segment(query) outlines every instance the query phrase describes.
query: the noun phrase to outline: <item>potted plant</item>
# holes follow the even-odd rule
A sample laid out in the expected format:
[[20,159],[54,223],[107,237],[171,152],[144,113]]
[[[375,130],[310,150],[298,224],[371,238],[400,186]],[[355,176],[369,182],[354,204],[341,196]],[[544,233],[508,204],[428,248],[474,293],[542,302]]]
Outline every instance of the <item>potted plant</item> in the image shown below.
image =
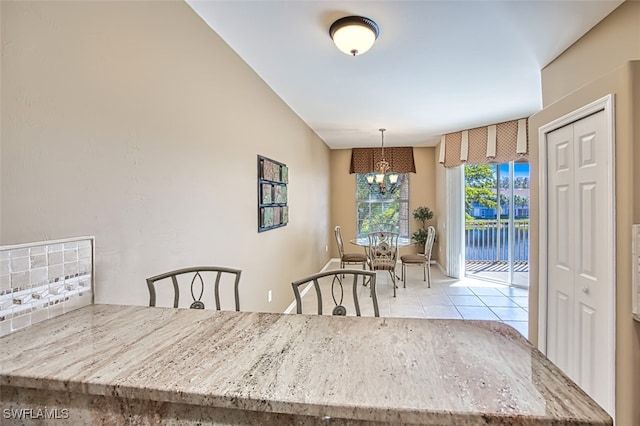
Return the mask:
[[433,218],[434,214],[429,207],[421,206],[416,208],[413,212],[413,217],[421,223],[421,227],[416,231],[412,235],[412,239],[418,249],[418,253],[424,253],[425,244],[427,239],[427,232],[426,221],[427,221]]

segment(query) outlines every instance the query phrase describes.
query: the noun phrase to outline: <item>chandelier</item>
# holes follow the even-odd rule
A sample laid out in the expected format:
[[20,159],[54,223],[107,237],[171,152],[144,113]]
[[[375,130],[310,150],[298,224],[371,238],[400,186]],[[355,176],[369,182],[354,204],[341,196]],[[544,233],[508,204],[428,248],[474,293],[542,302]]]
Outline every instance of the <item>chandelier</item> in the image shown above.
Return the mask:
[[[381,155],[381,160],[377,162],[375,169],[372,173],[368,174],[366,178],[372,192],[378,192],[382,194],[395,192],[398,188],[398,180],[399,176],[397,173],[390,171],[390,165],[386,160],[384,154],[384,133],[387,129],[380,129],[382,142]],[[390,185],[387,188],[387,179]]]

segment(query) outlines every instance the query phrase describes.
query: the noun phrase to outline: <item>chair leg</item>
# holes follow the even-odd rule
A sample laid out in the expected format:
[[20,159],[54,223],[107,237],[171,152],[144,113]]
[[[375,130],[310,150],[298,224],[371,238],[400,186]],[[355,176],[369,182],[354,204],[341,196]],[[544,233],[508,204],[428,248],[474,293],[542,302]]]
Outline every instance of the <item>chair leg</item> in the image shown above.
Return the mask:
[[426,271],[427,265],[428,264],[424,263],[423,268],[423,281],[426,281]]
[[[372,297],[372,286],[369,286],[370,292],[370,297]],[[376,272],[376,282],[377,280],[377,272],[374,270],[373,270],[375,274]]]
[[405,274],[406,270],[406,266],[403,262],[402,265],[402,274],[403,288],[406,288],[406,278]]
[[396,297],[396,284],[395,271],[393,270],[389,270],[390,275],[392,279],[393,291],[394,295],[392,296]]
[[[365,272],[366,270],[367,264],[366,262],[362,262],[362,268]],[[365,286],[366,287],[368,283],[367,284],[366,278],[367,277],[363,276],[363,286]]]
[[432,287],[431,286],[431,273],[430,264],[431,263],[427,264],[428,272],[428,288]]

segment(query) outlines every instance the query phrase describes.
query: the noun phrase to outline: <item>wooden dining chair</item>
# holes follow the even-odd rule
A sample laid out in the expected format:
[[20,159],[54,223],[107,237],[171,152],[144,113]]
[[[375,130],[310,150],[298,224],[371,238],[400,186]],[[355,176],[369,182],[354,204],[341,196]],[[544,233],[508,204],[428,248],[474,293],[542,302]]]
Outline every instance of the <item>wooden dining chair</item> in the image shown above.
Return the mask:
[[374,271],[383,270],[388,271],[392,279],[393,287],[393,296],[396,297],[396,275],[395,270],[397,261],[398,247],[398,243],[399,233],[380,231],[374,232],[368,234],[369,241],[368,254],[368,261],[370,269]]
[[196,267],[191,267],[175,270],[151,277],[146,279],[150,297],[149,302],[149,306],[156,306],[156,283],[164,280],[171,281],[173,288],[173,308],[179,308],[180,288],[188,285],[190,289],[192,299],[189,305],[190,309],[205,309],[205,305],[202,299],[204,294],[205,284],[205,278],[209,282],[213,281],[213,295],[215,299],[215,306],[216,310],[221,310],[220,295],[221,291],[220,289],[221,285],[233,285],[235,311],[240,311],[239,296],[239,283],[241,274],[241,270],[224,267],[214,266],[200,266]]
[[431,288],[431,275],[430,266],[432,249],[435,238],[435,229],[432,225],[427,228],[427,238],[425,242],[424,253],[422,254],[409,254],[401,256],[402,270],[401,278],[403,282],[403,287],[406,287],[406,266],[413,265],[423,266],[423,280],[427,281],[427,274],[428,276],[428,287]]
[[[296,310],[297,314],[303,314],[303,307],[300,287],[309,285],[313,285],[315,292],[317,303],[317,315],[323,315],[323,300],[327,299],[327,294],[330,293],[333,301],[332,315],[344,316],[350,313],[347,309],[345,301],[345,287],[351,286],[352,296],[352,302],[348,305],[353,305],[352,312],[357,316],[361,316],[361,312],[358,294],[358,287],[357,282],[360,277],[367,280],[370,284],[369,291],[374,316],[379,318],[379,310],[376,291],[376,272],[353,269],[340,269],[322,272],[303,278],[292,283],[293,290],[296,302]],[[323,299],[323,293],[325,294],[325,298]]]

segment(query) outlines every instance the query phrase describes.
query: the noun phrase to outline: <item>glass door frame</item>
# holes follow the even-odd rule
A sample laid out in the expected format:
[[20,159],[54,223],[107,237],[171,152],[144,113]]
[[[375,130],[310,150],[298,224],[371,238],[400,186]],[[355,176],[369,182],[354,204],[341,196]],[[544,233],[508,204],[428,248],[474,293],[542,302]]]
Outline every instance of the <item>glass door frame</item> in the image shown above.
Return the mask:
[[[467,275],[475,278],[491,280],[495,282],[502,283],[515,287],[528,288],[529,284],[516,283],[515,276],[516,270],[515,266],[516,258],[516,241],[515,216],[516,212],[515,205],[515,169],[516,162],[512,161],[506,163],[493,163],[489,164],[494,170],[495,175],[496,207],[496,236],[495,240],[496,248],[496,256],[495,261],[498,262],[505,260],[507,264],[507,279],[483,277],[479,275]],[[506,197],[508,204],[506,230],[502,222],[503,205],[501,199],[503,195]],[[508,187],[503,188],[501,180],[504,175],[500,168],[507,166]],[[505,241],[507,245],[506,252],[506,260],[503,256],[503,251]],[[503,231],[506,231],[506,238],[503,239]],[[527,246],[529,240],[527,237]]]

